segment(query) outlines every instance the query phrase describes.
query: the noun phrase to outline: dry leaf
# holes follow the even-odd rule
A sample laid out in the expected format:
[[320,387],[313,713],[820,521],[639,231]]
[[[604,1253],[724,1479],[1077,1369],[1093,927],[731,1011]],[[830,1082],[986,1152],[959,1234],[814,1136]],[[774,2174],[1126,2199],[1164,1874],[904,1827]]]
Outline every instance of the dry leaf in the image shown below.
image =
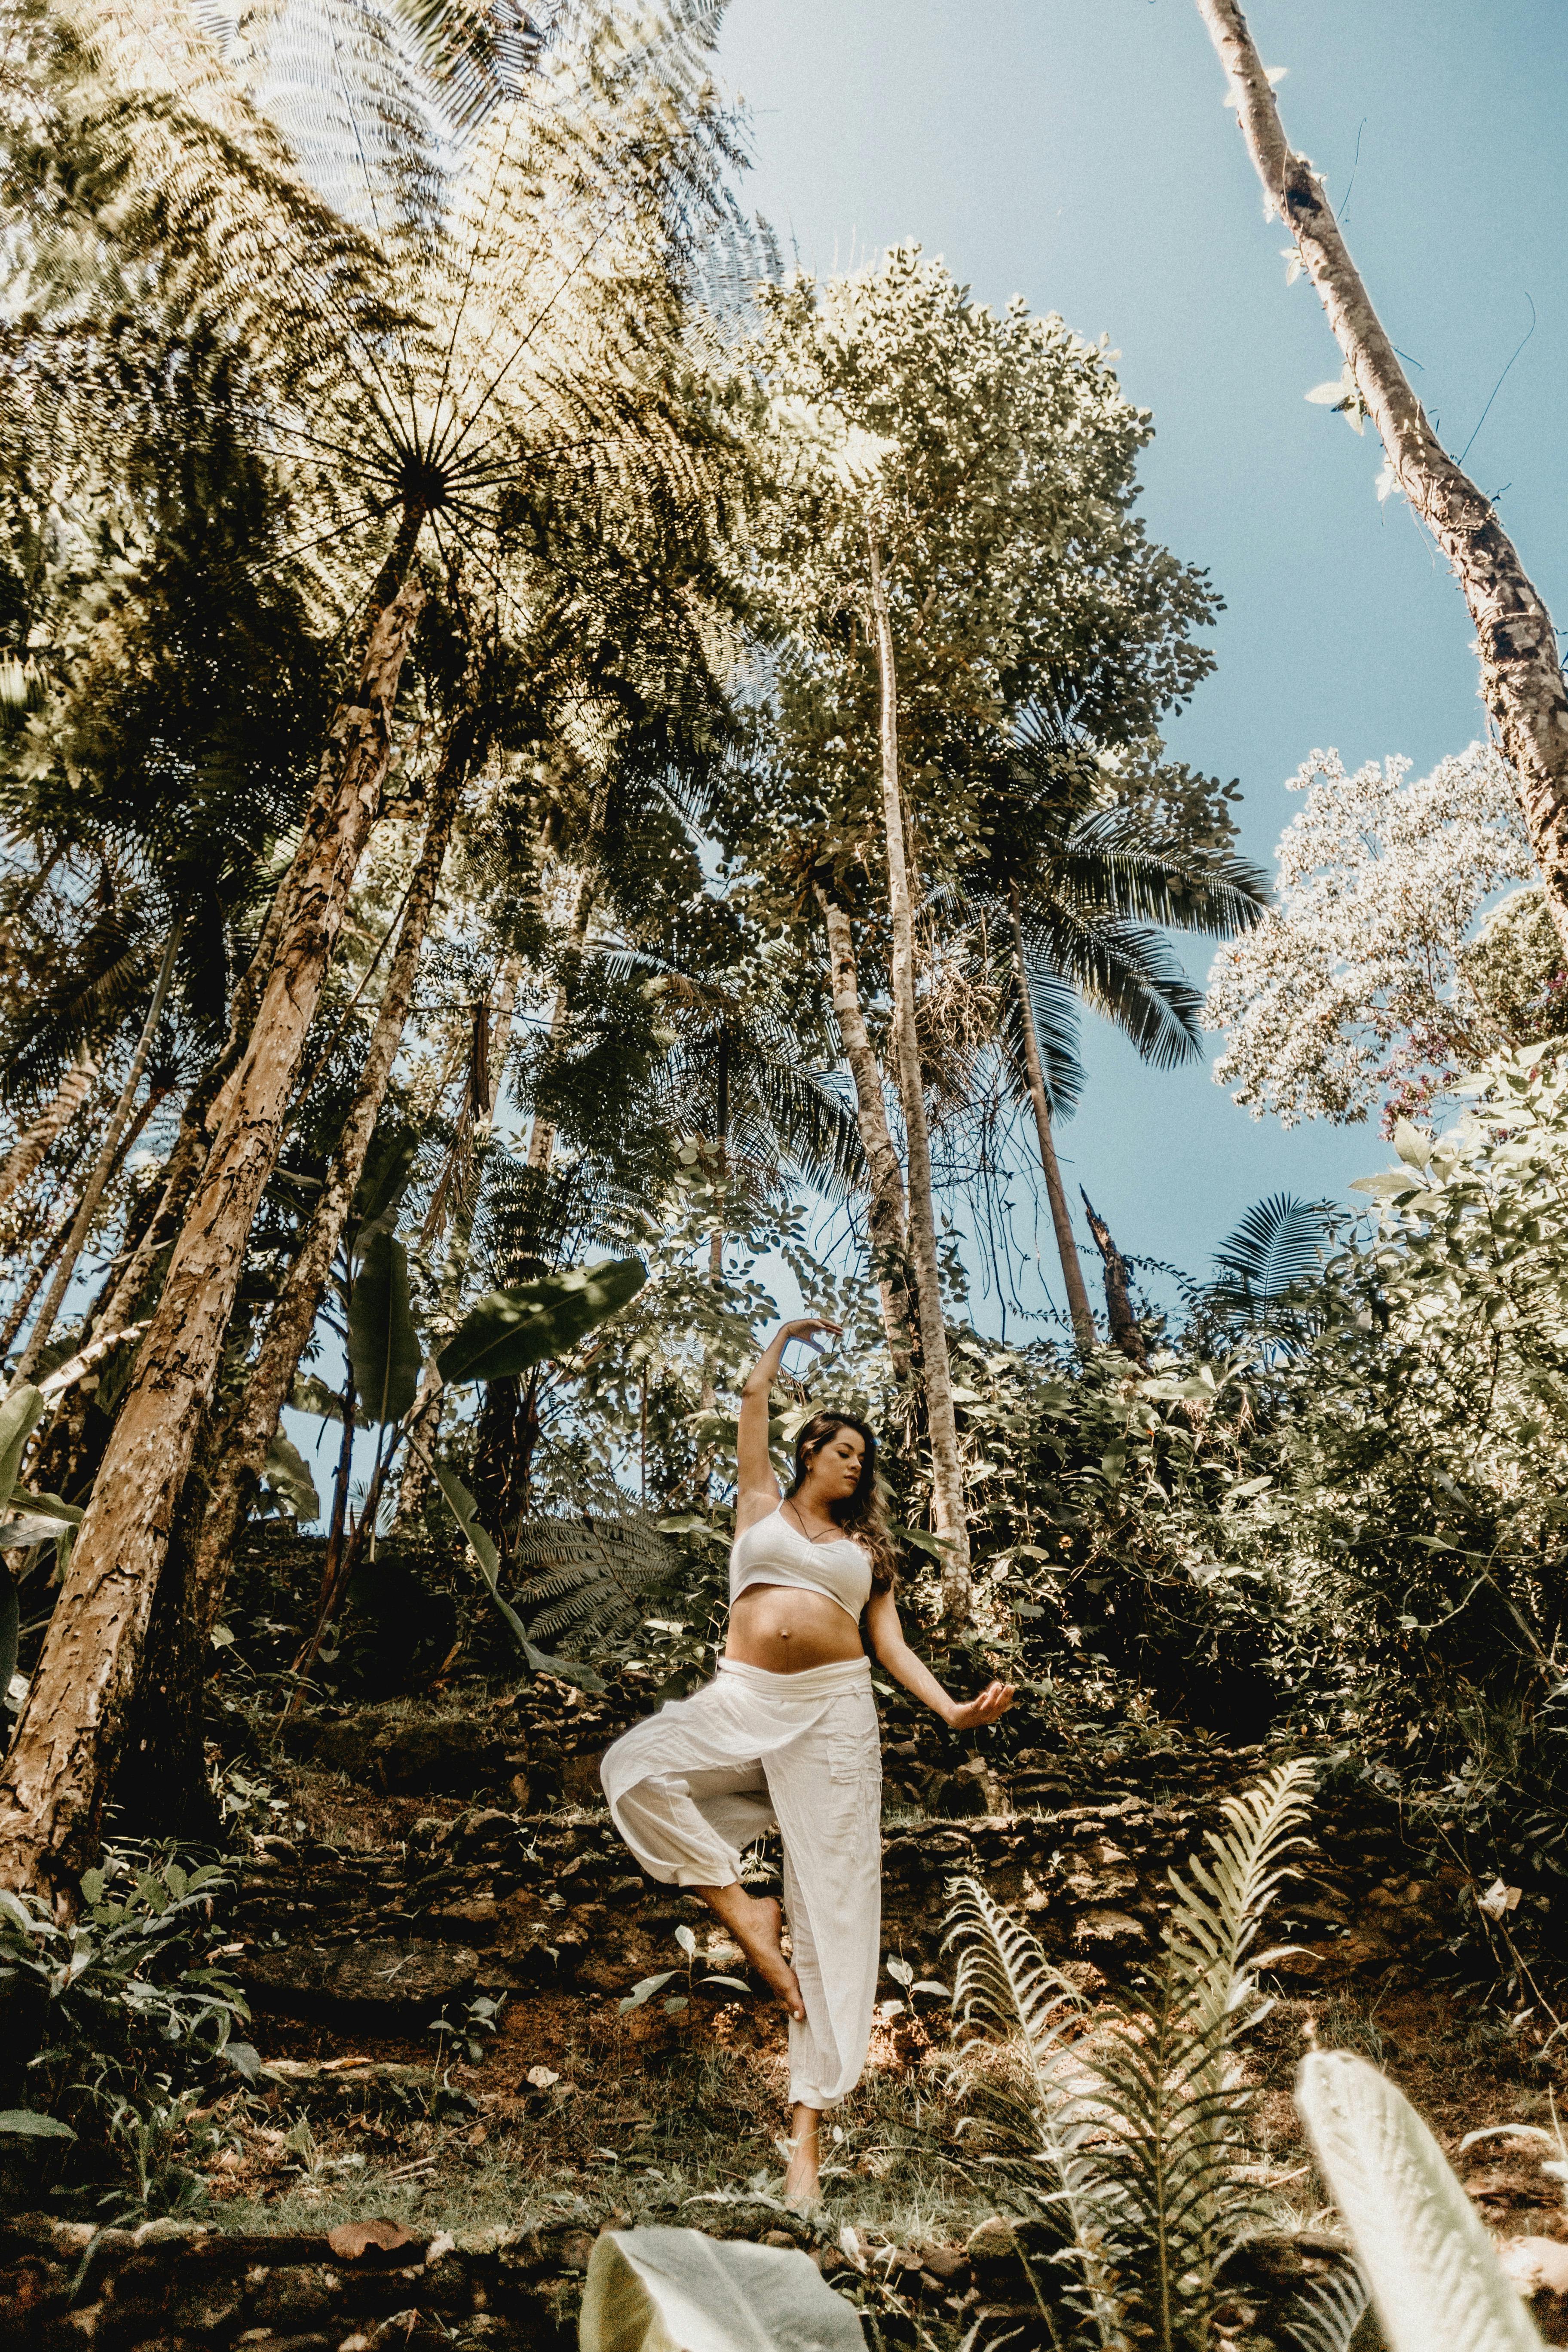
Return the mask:
[[1485,1893],[1478,1898],[1478,1907],[1491,1917],[1500,1919],[1518,1907],[1522,1891],[1519,1887],[1507,1885],[1500,1875]]
[[537,2064],[527,2071],[525,2080],[532,2087],[542,2091],[550,2088],[561,2079],[559,2074],[542,2064]]
[[372,2250],[385,2252],[393,2252],[413,2242],[412,2233],[400,2223],[386,2218],[341,2224],[329,2232],[327,2242],[333,2253],[342,2260],[356,2261]]

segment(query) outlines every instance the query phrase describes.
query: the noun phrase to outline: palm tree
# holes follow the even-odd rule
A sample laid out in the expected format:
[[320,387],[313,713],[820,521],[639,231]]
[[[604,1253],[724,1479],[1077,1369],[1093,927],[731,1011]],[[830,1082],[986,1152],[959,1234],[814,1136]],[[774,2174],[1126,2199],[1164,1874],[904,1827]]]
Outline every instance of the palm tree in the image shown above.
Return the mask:
[[1180,970],[1165,933],[1176,928],[1224,939],[1251,927],[1268,900],[1266,877],[1222,843],[1192,841],[1136,802],[1108,801],[1098,768],[1061,727],[1037,710],[993,767],[981,796],[987,855],[963,877],[963,896],[972,913],[985,919],[972,934],[980,959],[993,958],[996,936],[1009,942],[1010,982],[998,1046],[1013,1099],[1032,1112],[1075,1339],[1084,1352],[1095,1346],[1095,1332],[1055,1148],[1053,1120],[1077,1098],[1074,1005],[1082,1002],[1119,1028],[1151,1067],[1168,1068],[1202,1057],[1201,996]]

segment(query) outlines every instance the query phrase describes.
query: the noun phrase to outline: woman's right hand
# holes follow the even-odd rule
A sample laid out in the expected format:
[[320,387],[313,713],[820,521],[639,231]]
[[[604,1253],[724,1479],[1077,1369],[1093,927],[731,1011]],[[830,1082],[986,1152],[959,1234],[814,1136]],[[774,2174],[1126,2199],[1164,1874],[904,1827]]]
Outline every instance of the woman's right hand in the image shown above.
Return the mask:
[[824,1332],[837,1338],[842,1336],[843,1326],[827,1318],[816,1316],[807,1316],[793,1319],[781,1326],[778,1337],[781,1343],[785,1344],[794,1339],[801,1339],[815,1346],[814,1333]]

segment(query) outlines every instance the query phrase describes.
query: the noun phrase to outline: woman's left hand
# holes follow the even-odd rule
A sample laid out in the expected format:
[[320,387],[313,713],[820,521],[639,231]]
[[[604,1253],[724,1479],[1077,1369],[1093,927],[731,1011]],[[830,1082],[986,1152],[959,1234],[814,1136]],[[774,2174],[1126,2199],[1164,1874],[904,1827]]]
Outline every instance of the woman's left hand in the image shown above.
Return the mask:
[[972,1700],[957,1705],[947,1719],[951,1728],[961,1731],[984,1727],[995,1722],[1011,1706],[1016,1695],[1014,1687],[994,1679],[980,1695]]

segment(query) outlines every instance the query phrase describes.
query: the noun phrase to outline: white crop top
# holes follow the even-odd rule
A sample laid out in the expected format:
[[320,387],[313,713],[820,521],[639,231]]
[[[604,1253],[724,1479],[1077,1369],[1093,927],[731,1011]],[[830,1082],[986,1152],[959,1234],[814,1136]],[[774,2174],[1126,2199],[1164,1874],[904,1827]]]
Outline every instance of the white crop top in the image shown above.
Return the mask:
[[870,1596],[872,1581],[871,1563],[862,1546],[847,1537],[817,1542],[807,1538],[776,1509],[746,1529],[733,1543],[730,1559],[730,1594],[731,1605],[750,1585],[771,1584],[811,1591],[830,1598],[858,1621]]

